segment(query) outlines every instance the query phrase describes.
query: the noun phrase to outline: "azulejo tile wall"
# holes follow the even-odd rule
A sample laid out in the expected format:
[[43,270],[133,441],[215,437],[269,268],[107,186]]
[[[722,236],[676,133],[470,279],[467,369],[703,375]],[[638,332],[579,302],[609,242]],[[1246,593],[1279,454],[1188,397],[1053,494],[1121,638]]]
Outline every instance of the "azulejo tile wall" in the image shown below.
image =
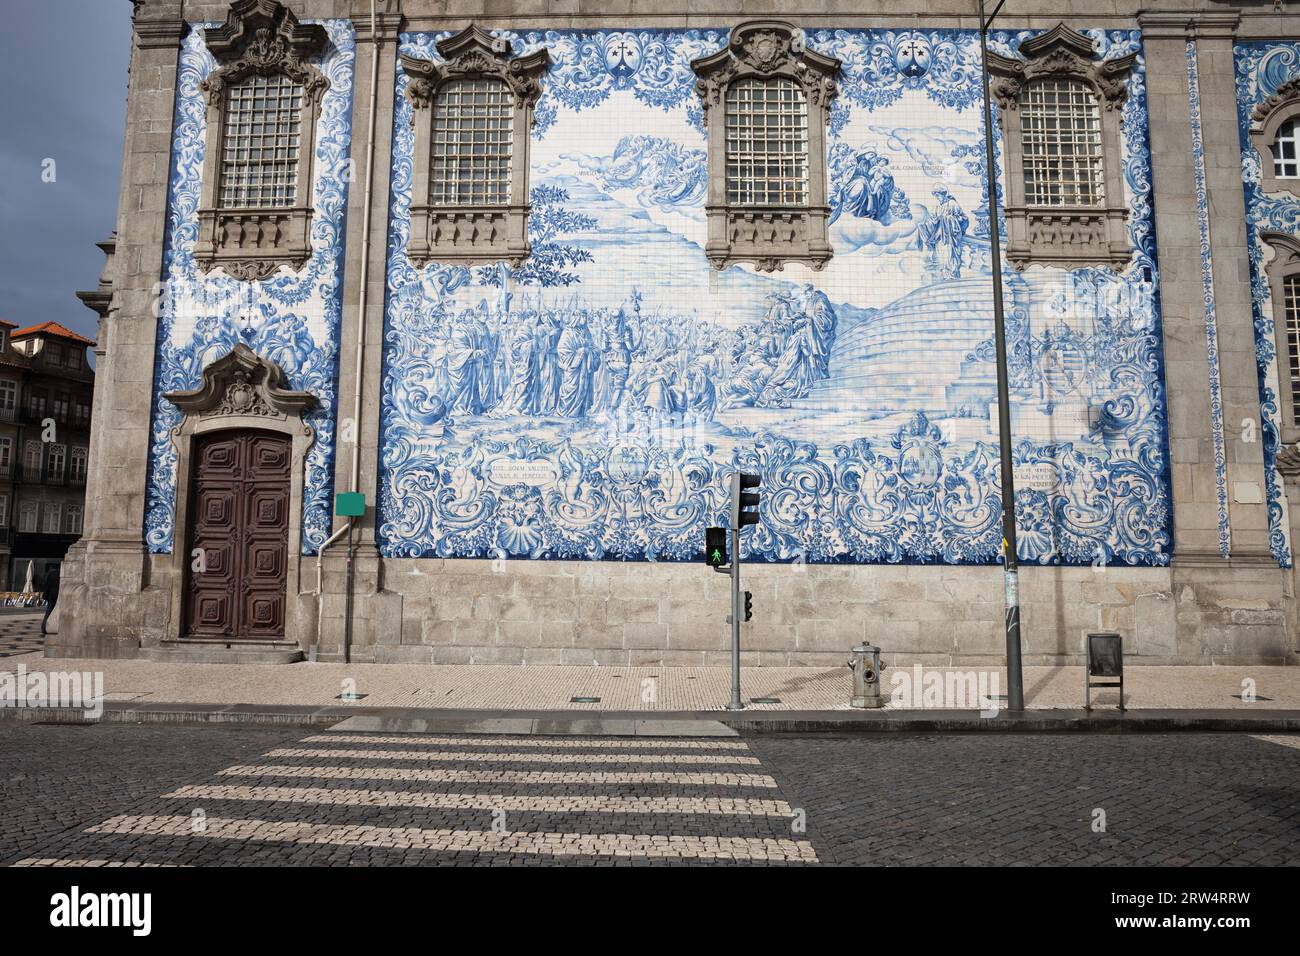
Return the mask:
[[1286,82],[1300,75],[1300,43],[1264,41],[1237,43],[1234,50],[1238,114],[1243,159],[1242,167],[1245,196],[1247,241],[1251,274],[1252,304],[1261,405],[1261,422],[1271,551],[1283,567],[1291,567],[1291,552],[1286,511],[1287,505],[1276,463],[1279,442],[1278,365],[1274,333],[1274,304],[1263,265],[1271,255],[1261,237],[1262,231],[1278,232],[1300,237],[1300,199],[1289,193],[1264,193],[1261,189],[1261,159],[1249,137],[1250,116],[1256,106],[1272,95]]
[[[386,556],[687,560],[696,557],[706,524],[726,524],[726,479],[735,468],[762,473],[762,523],[744,534],[748,556],[766,561],[993,563],[1001,542],[990,274],[977,34],[950,30],[816,30],[805,34],[810,47],[845,64],[830,122],[828,157],[834,257],[822,272],[794,264],[769,275],[742,264],[715,273],[704,257],[707,170],[703,121],[689,62],[723,46],[726,29],[501,33],[520,54],[545,45],[552,57],[531,140],[532,256],[518,268],[433,263],[418,271],[407,261],[413,139],[403,71],[397,68],[382,389],[378,540]],[[1144,70],[1138,61],[1122,116],[1124,177],[1134,258],[1121,274],[1102,269],[1006,271],[1022,561],[1159,565],[1169,562],[1172,520]],[[1142,49],[1137,31],[1088,31],[1104,58]],[[408,33],[401,51],[436,60],[438,34]],[[994,36],[998,51],[1013,56],[1026,33]]]
[[314,212],[311,228],[312,256],[298,273],[282,272],[262,282],[246,282],[229,278],[221,270],[206,275],[196,266],[192,251],[197,232],[206,129],[204,98],[198,84],[217,66],[203,42],[202,24],[194,24],[183,42],[178,69],[163,274],[157,297],[158,338],[153,395],[151,456],[146,502],[146,541],[152,553],[170,553],[175,544],[176,453],[170,433],[181,415],[162,394],[199,385],[203,368],[241,342],[284,368],[289,388],[313,392],[320,404],[306,419],[317,435],[306,461],[301,550],[311,555],[330,532],[339,331],[341,313],[345,215],[348,185],[355,41],[349,20],[322,21],[330,41],[315,64],[330,81],[318,116],[315,181],[310,185]]

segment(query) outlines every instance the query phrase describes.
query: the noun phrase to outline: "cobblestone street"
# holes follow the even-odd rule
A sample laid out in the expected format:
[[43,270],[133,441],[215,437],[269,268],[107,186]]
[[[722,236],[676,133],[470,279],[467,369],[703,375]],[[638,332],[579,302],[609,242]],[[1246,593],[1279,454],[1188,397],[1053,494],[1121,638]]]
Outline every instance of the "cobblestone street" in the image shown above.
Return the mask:
[[[5,770],[0,782],[0,864],[23,865],[70,863],[193,865],[234,864],[448,864],[453,865],[645,863],[876,864],[1297,864],[1300,854],[1300,738],[1229,735],[1137,735],[765,737],[718,739],[379,735],[200,726],[38,725],[0,724]],[[1100,810],[1104,812],[1105,832],[1093,831]]]

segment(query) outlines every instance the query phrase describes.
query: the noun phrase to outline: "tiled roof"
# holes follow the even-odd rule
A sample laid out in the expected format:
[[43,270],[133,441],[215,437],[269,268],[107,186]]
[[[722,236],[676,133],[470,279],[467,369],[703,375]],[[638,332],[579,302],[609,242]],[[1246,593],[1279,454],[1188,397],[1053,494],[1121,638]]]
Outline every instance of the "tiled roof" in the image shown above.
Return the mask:
[[20,329],[11,333],[11,339],[40,334],[51,335],[92,347],[96,344],[94,340],[89,339],[74,332],[59,323],[52,321],[48,321],[40,324]]

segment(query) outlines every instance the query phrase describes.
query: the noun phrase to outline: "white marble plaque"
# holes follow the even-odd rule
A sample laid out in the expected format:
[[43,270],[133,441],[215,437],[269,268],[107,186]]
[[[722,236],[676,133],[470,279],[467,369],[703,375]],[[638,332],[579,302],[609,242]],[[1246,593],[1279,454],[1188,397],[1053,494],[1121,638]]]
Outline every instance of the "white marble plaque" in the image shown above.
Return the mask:
[[556,479],[555,466],[543,459],[522,460],[518,459],[498,459],[491,462],[489,468],[491,481],[496,484],[505,486],[517,484],[540,486],[553,483]]

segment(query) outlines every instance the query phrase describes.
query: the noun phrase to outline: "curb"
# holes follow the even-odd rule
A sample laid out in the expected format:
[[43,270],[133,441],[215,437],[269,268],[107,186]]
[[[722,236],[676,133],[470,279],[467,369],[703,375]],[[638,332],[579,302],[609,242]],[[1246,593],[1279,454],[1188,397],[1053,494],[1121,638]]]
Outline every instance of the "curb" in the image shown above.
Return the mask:
[[723,711],[631,712],[488,710],[453,710],[348,706],[153,704],[106,703],[100,718],[88,717],[83,709],[65,708],[0,707],[0,720],[40,724],[149,723],[190,723],[322,727],[342,732],[507,734],[511,735],[672,736],[734,737],[740,734],[979,733],[1300,733],[1300,710],[1276,710],[1245,713],[1239,710],[1142,710],[1116,711],[1046,710],[982,717],[978,711],[758,711],[740,714]]

